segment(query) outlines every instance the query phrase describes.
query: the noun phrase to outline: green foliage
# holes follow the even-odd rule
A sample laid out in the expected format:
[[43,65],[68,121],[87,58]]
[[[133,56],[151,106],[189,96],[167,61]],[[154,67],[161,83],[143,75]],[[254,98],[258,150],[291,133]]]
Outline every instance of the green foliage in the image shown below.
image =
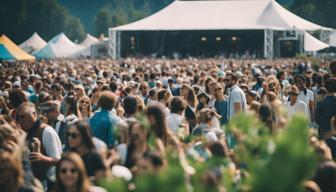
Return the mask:
[[85,38],[85,35],[84,28],[79,19],[74,17],[70,17],[68,21],[67,26],[65,32],[65,33],[67,36],[69,38],[73,40],[78,43]]
[[[72,36],[72,40],[79,38],[81,38],[84,33],[84,30],[79,20],[69,16],[69,14],[65,7],[60,6],[56,0],[2,0],[0,3],[0,34],[6,34],[17,43],[21,43],[29,37],[35,32],[41,35],[44,39],[48,40],[61,32],[66,32],[66,34]],[[78,29],[69,29],[72,27],[76,27]]]
[[108,9],[104,8],[98,12],[98,13],[95,19],[96,35],[104,34],[106,36],[108,35],[107,31],[110,26],[112,25],[111,16],[111,15]]
[[310,178],[317,164],[317,159],[316,155],[313,151],[308,142],[308,136],[309,128],[307,119],[301,116],[296,116],[280,134],[274,139],[275,148],[274,152],[270,151],[269,158],[261,159],[256,159],[249,162],[251,166],[251,171],[250,169],[251,176],[249,181],[253,190],[257,192],[262,191],[283,192],[284,191],[294,191],[298,192],[303,190],[302,185],[303,181]]

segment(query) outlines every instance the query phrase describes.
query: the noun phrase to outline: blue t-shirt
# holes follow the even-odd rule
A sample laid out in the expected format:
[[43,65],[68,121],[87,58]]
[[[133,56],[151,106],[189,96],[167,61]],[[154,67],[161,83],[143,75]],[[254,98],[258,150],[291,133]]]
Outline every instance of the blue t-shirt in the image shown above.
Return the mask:
[[220,119],[221,125],[223,125],[227,123],[228,121],[228,110],[227,112],[228,106],[228,102],[229,101],[225,100],[220,101],[216,100],[214,106],[216,110],[217,113],[223,117]]

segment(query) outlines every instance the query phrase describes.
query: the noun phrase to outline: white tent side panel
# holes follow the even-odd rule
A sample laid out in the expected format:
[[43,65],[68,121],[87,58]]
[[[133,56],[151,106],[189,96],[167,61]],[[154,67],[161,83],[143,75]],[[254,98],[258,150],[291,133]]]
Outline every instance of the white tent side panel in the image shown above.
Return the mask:
[[42,39],[37,33],[34,33],[31,37],[21,44],[20,43],[20,48],[21,48],[25,51],[29,53],[31,53],[37,50],[39,50],[46,46],[47,44],[47,42]]
[[314,52],[322,50],[326,48],[331,47],[329,45],[319,40],[307,32],[304,32],[304,50],[308,52]]

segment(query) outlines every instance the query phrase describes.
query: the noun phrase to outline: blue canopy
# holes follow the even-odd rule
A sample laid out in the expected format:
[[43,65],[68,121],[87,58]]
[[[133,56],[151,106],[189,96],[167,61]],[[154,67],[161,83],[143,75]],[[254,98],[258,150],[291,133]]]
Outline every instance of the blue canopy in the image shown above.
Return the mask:
[[0,44],[0,60],[15,60],[15,59],[7,49],[1,42]]

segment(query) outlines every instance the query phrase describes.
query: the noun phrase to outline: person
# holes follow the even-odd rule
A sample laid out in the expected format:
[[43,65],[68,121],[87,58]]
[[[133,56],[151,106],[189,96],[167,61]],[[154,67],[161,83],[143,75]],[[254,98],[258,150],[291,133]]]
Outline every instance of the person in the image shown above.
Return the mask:
[[169,92],[165,89],[162,89],[157,92],[157,99],[159,104],[163,109],[167,118],[168,115],[169,117],[170,111],[167,106],[171,99],[171,96]]
[[93,135],[94,136],[103,141],[110,147],[115,145],[115,132],[117,129],[117,116],[111,113],[111,111],[114,107],[117,101],[117,98],[114,93],[113,93],[109,91],[102,91],[99,97],[98,101],[98,105],[100,108],[100,110],[94,113],[94,114],[90,119],[90,125]]
[[271,134],[272,133],[274,132],[274,125],[275,123],[273,119],[273,116],[271,108],[269,105],[264,105],[266,104],[262,105],[261,105],[258,112],[258,116],[261,121],[269,128]]
[[169,128],[176,136],[184,138],[185,136],[189,135],[189,130],[188,123],[184,117],[183,114],[186,108],[186,104],[184,100],[180,97],[174,97],[171,102],[170,105],[170,114],[167,118],[167,124]]
[[238,76],[234,73],[233,73],[229,75],[228,80],[228,86],[229,86],[231,90],[229,95],[228,104],[228,115],[229,119],[233,117],[237,114],[241,112],[245,112],[247,109],[247,103],[245,94],[241,88],[237,85],[238,81]]
[[128,141],[126,151],[119,151],[119,155],[120,153],[122,158],[122,161],[127,168],[131,169],[135,166],[137,159],[144,155],[145,153],[149,151],[148,141],[149,137],[149,133],[147,129],[142,125],[138,122],[133,122],[129,124]]
[[197,112],[206,107],[207,107],[208,103],[210,102],[210,98],[208,94],[206,92],[203,92],[199,93],[197,97],[198,103],[196,110],[196,112]]
[[324,138],[327,132],[331,131],[330,122],[331,118],[336,115],[336,78],[333,77],[328,79],[325,83],[325,87],[327,91],[328,92],[326,97],[322,101],[318,102],[316,106],[315,121],[319,126],[319,137]]
[[67,153],[63,154],[61,159],[58,163],[56,167],[56,183],[52,192],[106,192],[103,188],[95,187],[91,186],[89,178],[87,176],[84,164],[79,155],[75,153]]
[[203,109],[197,113],[197,125],[192,132],[192,135],[197,136],[203,136],[209,141],[214,142],[218,141],[218,136],[216,135],[219,135],[223,133],[220,129],[215,129],[212,124],[213,122],[213,118],[215,118],[219,119],[220,117],[214,110],[207,108],[205,108]]
[[225,125],[228,121],[228,102],[224,95],[224,91],[222,86],[218,83],[217,83],[214,88],[214,93],[215,99],[214,108],[219,115],[221,116],[220,119],[220,123],[221,125]]
[[74,85],[74,88],[76,100],[78,100],[85,96],[86,96],[86,94],[83,86],[81,85]]
[[168,145],[176,147],[177,143],[176,139],[173,134],[170,130],[167,125],[165,116],[163,111],[160,106],[156,105],[152,105],[147,108],[146,113],[151,129],[151,134],[152,132],[155,137],[155,138],[161,140],[158,142],[162,142],[164,146],[168,146]]
[[78,100],[77,108],[79,109],[77,109],[79,113],[78,115],[79,119],[84,120],[90,121],[89,120],[92,115],[91,101],[89,97],[85,96],[84,96],[82,97]]
[[46,124],[42,123],[38,118],[34,103],[26,102],[21,104],[17,111],[16,120],[20,126],[27,134],[26,141],[28,146],[30,146],[30,159],[32,163],[32,169],[35,177],[39,179],[43,185],[46,190],[48,180],[54,181],[54,165],[56,165],[61,156],[62,150],[61,142],[57,134],[53,128]]
[[81,157],[84,163],[87,173],[88,177],[92,177],[96,180],[97,180],[104,177],[106,172],[106,168],[103,160],[99,153],[97,151],[94,144],[88,123],[85,121],[78,121],[72,125],[69,130],[67,134],[70,150],[79,154]]
[[63,149],[67,148],[68,146],[66,135],[66,134],[68,130],[72,124],[79,120],[78,115],[79,113],[77,107],[77,103],[75,98],[69,91],[68,96],[64,97],[60,107],[60,112],[64,115],[64,119],[61,120],[60,123],[56,124],[55,129],[58,134],[63,146]]
[[284,105],[287,110],[289,119],[290,118],[293,117],[294,114],[297,113],[301,113],[305,115],[305,117],[309,118],[308,109],[306,103],[298,99],[299,91],[299,89],[294,85],[295,86],[291,86],[288,93],[290,98],[290,101],[286,102]]
[[140,83],[139,88],[139,94],[142,98],[144,102],[147,100],[148,96],[148,85],[147,83],[143,81],[143,82]]
[[336,163],[332,161],[323,161],[318,167],[316,171],[315,175],[313,179],[318,185],[320,188],[322,192],[332,192],[336,191],[336,167]]
[[313,120],[314,114],[314,97],[315,97],[313,92],[307,88],[306,87],[306,81],[307,81],[305,76],[301,75],[296,75],[294,79],[295,80],[295,84],[298,88],[300,91],[299,96],[298,94],[298,99],[302,101],[307,104],[309,115],[310,120]]
[[193,90],[189,85],[185,84],[183,84],[181,88],[180,95],[180,96],[184,98],[184,99],[187,103],[187,107],[184,114],[189,123],[189,131],[191,132],[193,128],[196,124],[196,113],[197,99]]
[[334,116],[331,120],[331,131],[329,135],[327,137],[325,141],[329,148],[330,148],[332,156],[335,161],[336,157],[336,116]]

